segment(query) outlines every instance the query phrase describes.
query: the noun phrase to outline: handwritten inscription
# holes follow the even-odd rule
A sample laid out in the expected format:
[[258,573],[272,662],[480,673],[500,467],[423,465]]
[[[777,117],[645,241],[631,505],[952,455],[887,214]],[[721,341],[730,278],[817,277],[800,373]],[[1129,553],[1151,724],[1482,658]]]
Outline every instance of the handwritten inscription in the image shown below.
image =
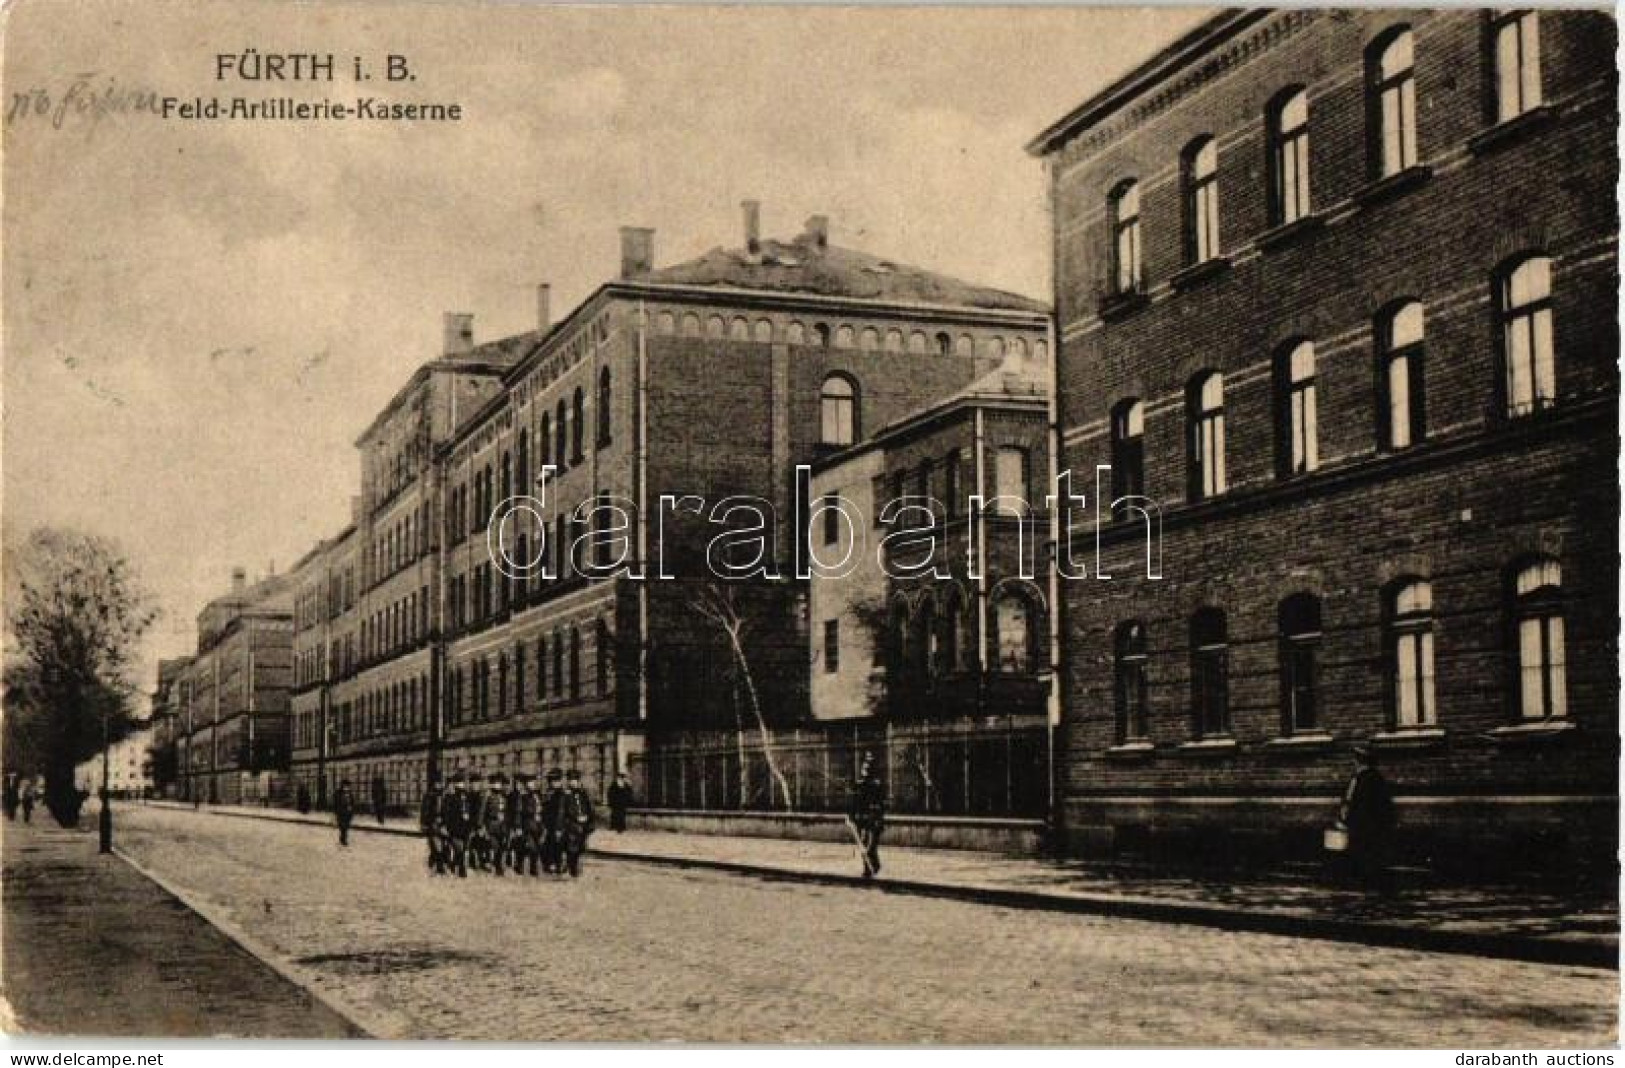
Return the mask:
[[85,119],[97,123],[106,118],[144,112],[158,115],[161,111],[161,94],[155,90],[123,86],[114,79],[92,71],[76,74],[65,89],[57,91],[42,87],[12,93],[6,109],[6,126],[23,121],[46,122],[53,128],[60,130],[67,121]]

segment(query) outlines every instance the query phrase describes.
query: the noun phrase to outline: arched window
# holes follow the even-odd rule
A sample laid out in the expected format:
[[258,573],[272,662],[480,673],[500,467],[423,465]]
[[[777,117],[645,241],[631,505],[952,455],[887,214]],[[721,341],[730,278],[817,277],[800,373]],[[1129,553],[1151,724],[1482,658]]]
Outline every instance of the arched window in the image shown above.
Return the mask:
[[1539,558],[1522,565],[1515,574],[1512,592],[1512,619],[1515,637],[1519,713],[1524,720],[1556,719],[1567,716],[1565,635],[1562,608],[1562,577],[1560,563],[1549,558]]
[[1230,730],[1228,698],[1228,650],[1226,618],[1222,609],[1204,608],[1193,614],[1190,627],[1191,657],[1191,709],[1194,734],[1198,739],[1227,736]]
[[1367,67],[1369,102],[1369,120],[1372,172],[1377,178],[1390,176],[1418,164],[1415,100],[1414,39],[1410,27],[1398,27],[1379,38],[1368,54]]
[[507,706],[509,675],[508,656],[504,653],[499,655],[497,673],[496,714],[499,718],[507,715]]
[[997,644],[997,668],[1003,672],[1026,673],[1036,669],[1036,613],[1030,600],[1021,593],[1010,591],[999,596],[995,603],[994,619]]
[[954,355],[968,357],[973,356],[975,351],[975,342],[971,335],[961,333],[955,341],[954,351]]
[[1318,467],[1318,427],[1315,380],[1316,363],[1314,345],[1307,341],[1299,341],[1289,346],[1278,355],[1275,368],[1277,385],[1278,471],[1283,478],[1312,471]]
[[854,331],[851,326],[843,324],[836,330],[834,344],[836,348],[845,349],[853,347],[854,341]]
[[1282,732],[1289,735],[1315,731],[1319,723],[1318,680],[1318,661],[1322,632],[1320,600],[1310,594],[1295,594],[1281,602],[1278,613],[1280,692]]
[[530,494],[533,488],[530,476],[530,457],[531,451],[530,438],[528,429],[521,429],[517,437],[515,485],[515,492],[522,495]]
[[935,336],[935,342],[937,354],[944,357],[951,355],[953,342],[951,336],[946,332],[938,332]]
[[611,632],[606,620],[598,619],[596,626],[594,649],[595,665],[595,693],[601,696],[606,694],[610,691],[611,653]]
[[750,341],[750,326],[748,320],[741,316],[736,316],[731,321],[729,329],[729,339],[735,341]]
[[561,632],[555,630],[552,641],[552,654],[553,694],[555,698],[561,698],[564,693],[565,674],[564,667],[565,646]]
[[569,658],[568,670],[569,678],[569,692],[571,700],[579,700],[581,696],[581,638],[579,629],[572,627],[570,631]]
[[543,467],[552,462],[552,419],[550,413],[543,411],[537,438],[540,455],[539,462]]
[[804,325],[799,321],[791,321],[786,328],[785,340],[788,345],[803,345],[806,341],[806,331]]
[[773,339],[773,325],[771,321],[765,318],[756,320],[753,326],[753,339],[756,343],[763,344],[771,343]]
[[538,704],[544,702],[547,695],[547,637],[543,635],[537,638],[536,647],[536,691]]
[[879,332],[873,327],[865,327],[860,334],[859,343],[860,351],[871,352],[879,349],[880,339]]
[[1223,493],[1226,487],[1224,391],[1222,374],[1207,371],[1193,379],[1187,390],[1187,420],[1189,428],[1188,455],[1189,478],[1188,495],[1190,500],[1198,501]]
[[695,312],[685,312],[681,320],[681,334],[685,337],[699,337],[702,333],[701,320]]
[[660,312],[656,319],[656,333],[666,336],[670,336],[676,332],[676,318],[670,310]]
[[727,323],[721,315],[712,315],[707,318],[705,332],[707,337],[713,339],[721,339],[725,337],[727,332]]
[[1303,88],[1293,88],[1278,96],[1269,113],[1269,136],[1271,171],[1271,198],[1272,220],[1276,225],[1290,224],[1310,213],[1310,167],[1307,93]]
[[1140,220],[1140,194],[1138,184],[1134,179],[1127,179],[1115,186],[1109,199],[1108,209],[1113,240],[1112,253],[1113,286],[1116,293],[1125,294],[1140,291],[1142,279],[1142,262]]
[[904,351],[904,336],[898,328],[890,328],[885,332],[883,343],[884,352],[897,353]]
[[1138,620],[1118,624],[1114,634],[1114,688],[1117,742],[1122,744],[1146,739],[1149,730],[1148,686],[1147,675],[1148,659],[1146,629]]
[[1507,121],[1541,105],[1542,97],[1538,12],[1530,10],[1500,12],[1491,15],[1491,32],[1493,39],[1495,86],[1495,115],[1497,121]]
[[1498,298],[1508,414],[1515,416],[1527,414],[1547,407],[1555,400],[1556,392],[1551,293],[1551,260],[1543,256],[1530,256],[1517,262],[1502,272],[1498,287]]
[[1136,398],[1130,398],[1119,402],[1113,409],[1111,419],[1112,492],[1114,500],[1129,496],[1144,495],[1144,403]]
[[1380,319],[1378,326],[1379,352],[1379,441],[1382,448],[1393,451],[1407,448],[1426,437],[1424,378],[1424,312],[1421,303],[1408,300]]
[[572,463],[581,463],[584,458],[584,433],[585,427],[584,394],[582,388],[578,386],[574,390],[572,398]]
[[829,325],[822,323],[818,323],[813,327],[815,341],[816,345],[821,348],[828,348],[831,344],[831,331]]
[[1188,145],[1183,156],[1186,262],[1191,265],[1204,263],[1220,254],[1217,156],[1217,142],[1212,136],[1202,136]]
[[568,463],[569,423],[569,412],[566,400],[561,397],[557,403],[556,410],[556,421],[554,443],[554,463],[560,471],[564,470]]
[[516,644],[513,656],[514,686],[514,709],[517,714],[522,714],[526,709],[526,659],[523,646]]
[[478,718],[483,721],[489,718],[490,712],[489,694],[491,678],[491,666],[488,658],[481,658],[478,663]]
[[929,349],[929,342],[925,334],[917,330],[910,333],[907,344],[907,351],[914,355],[925,355]]
[[855,441],[858,431],[857,408],[857,391],[852,380],[843,375],[833,374],[825,378],[821,391],[821,439],[824,444],[840,446],[850,445]]
[[1388,671],[1391,717],[1395,729],[1426,727],[1435,724],[1433,606],[1431,586],[1425,581],[1405,580],[1391,589],[1386,606]]
[[598,380],[598,389],[596,419],[597,430],[596,437],[596,446],[602,448],[610,444],[612,437],[612,374],[609,366],[600,368]]

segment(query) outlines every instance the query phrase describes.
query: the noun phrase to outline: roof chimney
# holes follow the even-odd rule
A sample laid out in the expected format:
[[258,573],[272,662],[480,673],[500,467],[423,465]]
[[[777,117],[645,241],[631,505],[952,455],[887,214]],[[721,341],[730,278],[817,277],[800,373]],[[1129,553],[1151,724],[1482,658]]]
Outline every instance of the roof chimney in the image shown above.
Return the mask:
[[473,315],[469,313],[447,312],[444,316],[444,355],[449,356],[467,353],[473,349]]
[[649,272],[652,268],[654,230],[649,228],[625,226],[620,228],[621,242],[621,265],[620,278],[629,279]]
[[550,284],[542,283],[537,286],[537,313],[538,331],[545,332],[551,327],[550,296]]
[[756,200],[746,200],[741,203],[743,213],[746,251],[752,254],[757,254],[760,250],[760,203]]
[[809,217],[805,224],[805,234],[815,248],[819,250],[827,249],[828,243],[829,220],[826,215],[818,214]]
[[246,570],[242,567],[234,567],[231,573],[231,588],[233,593],[242,593],[246,587]]

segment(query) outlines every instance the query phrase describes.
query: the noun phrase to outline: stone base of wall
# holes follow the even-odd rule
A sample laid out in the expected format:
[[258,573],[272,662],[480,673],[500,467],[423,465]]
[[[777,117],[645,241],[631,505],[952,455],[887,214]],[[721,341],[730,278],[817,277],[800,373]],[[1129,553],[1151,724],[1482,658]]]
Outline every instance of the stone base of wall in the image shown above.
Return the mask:
[[[1618,800],[1596,796],[1540,797],[1402,796],[1397,797],[1398,823],[1393,844],[1394,862],[1479,878],[1617,871]],[[1336,819],[1337,798],[1188,797],[1153,799],[1070,799],[1066,804],[1063,848],[1068,854],[1086,857],[1130,857],[1219,866],[1267,866],[1285,861],[1324,861],[1323,830]]]
[[[850,836],[840,815],[821,813],[795,813],[661,810],[637,809],[630,811],[628,825],[635,829],[709,835],[755,837],[821,841],[848,841]],[[966,817],[894,816],[887,819],[884,841],[889,845],[988,851],[1031,855],[1040,851],[1043,823],[1037,820],[981,819]]]

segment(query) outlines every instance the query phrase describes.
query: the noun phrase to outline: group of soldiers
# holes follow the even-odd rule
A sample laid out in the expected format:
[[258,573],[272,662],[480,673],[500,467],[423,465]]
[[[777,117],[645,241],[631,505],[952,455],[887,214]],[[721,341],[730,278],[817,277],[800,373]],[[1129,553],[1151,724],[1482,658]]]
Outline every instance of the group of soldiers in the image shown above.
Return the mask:
[[536,775],[521,773],[512,780],[502,773],[491,774],[484,789],[462,772],[453,774],[449,790],[431,779],[420,807],[420,824],[428,844],[428,867],[433,874],[467,877],[470,867],[500,876],[510,869],[517,874],[580,874],[581,857],[596,822],[593,804],[575,768],[565,773],[556,768],[546,774],[545,793]]

